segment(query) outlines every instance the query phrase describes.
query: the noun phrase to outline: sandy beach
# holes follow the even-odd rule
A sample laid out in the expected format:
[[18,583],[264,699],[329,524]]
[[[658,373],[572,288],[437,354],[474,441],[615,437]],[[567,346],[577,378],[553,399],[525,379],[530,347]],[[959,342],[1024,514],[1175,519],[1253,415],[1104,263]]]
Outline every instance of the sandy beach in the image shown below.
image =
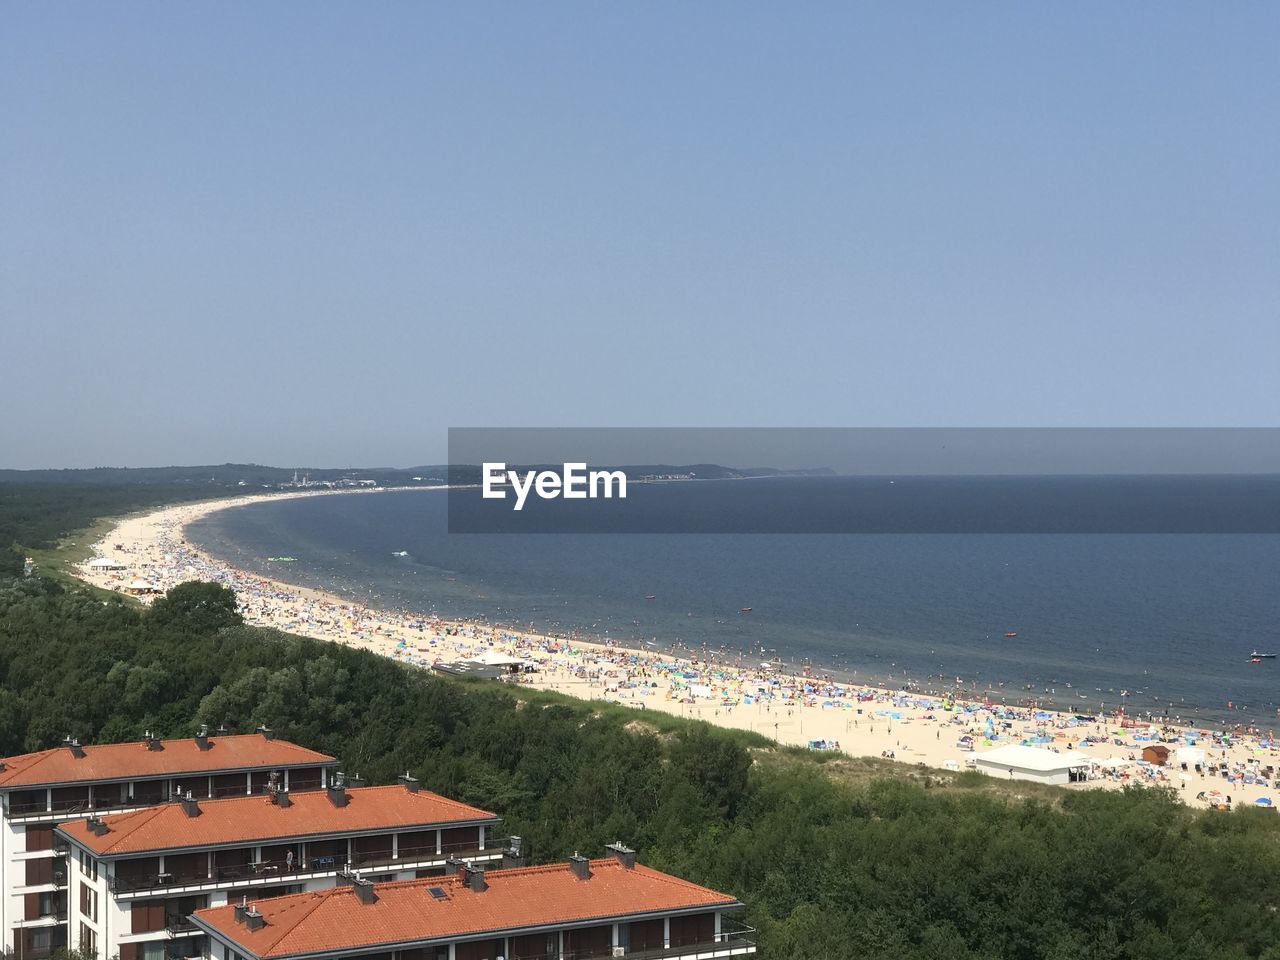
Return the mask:
[[[812,676],[790,676],[767,664],[733,665],[667,652],[632,650],[572,637],[549,637],[489,624],[445,620],[413,611],[380,610],[330,594],[232,568],[186,541],[185,526],[214,512],[264,500],[316,496],[379,495],[380,491],[308,491],[257,495],[170,507],[122,519],[93,549],[95,558],[79,566],[80,577],[101,588],[135,594],[143,602],[179,583],[192,580],[216,581],[236,590],[246,622],[357,647],[423,668],[503,654],[524,665],[513,681],[586,699],[606,700],[754,731],[782,743],[958,771],[987,750],[1019,743],[1056,751],[1079,750],[1091,758],[1089,779],[1066,789],[1113,788],[1127,784],[1166,785],[1194,806],[1254,805],[1263,799],[1276,799],[1280,746],[1265,732],[1239,728],[1154,726],[1120,716],[1086,717],[1019,705],[965,699],[962,693],[925,694],[913,689],[890,690]],[[1169,765],[1142,762],[1142,749],[1161,744],[1171,752]],[[1204,764],[1181,769],[1179,749],[1203,750]]]

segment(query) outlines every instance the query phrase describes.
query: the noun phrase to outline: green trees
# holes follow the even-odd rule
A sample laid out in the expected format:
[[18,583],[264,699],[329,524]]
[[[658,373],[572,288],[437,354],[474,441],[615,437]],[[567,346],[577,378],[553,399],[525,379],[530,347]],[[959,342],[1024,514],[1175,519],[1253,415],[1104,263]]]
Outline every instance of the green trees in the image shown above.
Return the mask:
[[500,686],[438,678],[365,652],[245,626],[228,591],[213,584],[185,584],[147,610],[47,585],[38,579],[0,581],[0,754],[52,746],[68,733],[91,742],[139,738],[148,729],[165,736],[189,736],[200,722],[246,732],[263,723],[284,736],[340,757],[346,771],[379,784],[409,769],[431,788],[501,813],[510,832],[524,836],[534,859],[550,860],[620,839],[638,848],[644,861],[741,896],[760,931],[761,957],[784,960],[1012,958],[1016,960],[1280,959],[1280,816],[1263,810],[1211,815],[1189,810],[1161,791],[1066,793],[1058,803],[1019,801],[969,786],[929,789],[893,778],[852,786],[835,781],[840,766],[783,753],[753,736]]

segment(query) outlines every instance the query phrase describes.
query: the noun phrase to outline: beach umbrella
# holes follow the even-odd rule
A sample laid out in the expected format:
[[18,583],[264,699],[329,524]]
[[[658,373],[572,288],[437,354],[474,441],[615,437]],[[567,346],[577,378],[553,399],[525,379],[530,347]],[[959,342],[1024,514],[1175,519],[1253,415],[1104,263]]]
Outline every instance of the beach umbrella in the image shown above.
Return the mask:
[[1260,797],[1255,802],[1256,805],[1264,807],[1272,807],[1273,803],[1270,797]]

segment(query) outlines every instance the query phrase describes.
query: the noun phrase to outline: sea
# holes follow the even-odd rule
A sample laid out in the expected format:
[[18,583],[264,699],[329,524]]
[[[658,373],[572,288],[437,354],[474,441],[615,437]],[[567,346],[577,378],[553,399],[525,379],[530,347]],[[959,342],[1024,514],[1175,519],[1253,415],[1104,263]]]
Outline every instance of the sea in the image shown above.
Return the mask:
[[[601,639],[646,649],[715,655],[730,662],[780,661],[789,669],[811,668],[847,679],[937,690],[958,688],[1012,702],[1027,700],[1082,713],[1113,711],[1259,726],[1280,725],[1280,659],[1250,662],[1252,652],[1280,653],[1280,535],[1239,533],[779,533],[449,534],[446,491],[414,490],[258,502],[212,514],[187,529],[192,542],[236,567],[390,609],[483,621],[519,629]],[[666,510],[744,509],[734,497],[747,497],[756,510],[772,496],[795,498],[798,480],[775,484],[725,480],[666,485]],[[805,490],[833,490],[830,479]],[[708,498],[707,484],[723,489]]]

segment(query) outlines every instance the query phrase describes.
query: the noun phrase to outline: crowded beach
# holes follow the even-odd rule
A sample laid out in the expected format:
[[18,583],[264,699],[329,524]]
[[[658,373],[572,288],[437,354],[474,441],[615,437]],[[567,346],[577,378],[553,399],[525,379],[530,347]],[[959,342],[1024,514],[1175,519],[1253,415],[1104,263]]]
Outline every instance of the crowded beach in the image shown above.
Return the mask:
[[[1008,777],[1067,783],[1069,790],[1136,785],[1169,787],[1190,804],[1224,809],[1244,805],[1267,808],[1280,799],[1280,746],[1270,733],[1242,727],[1200,727],[1129,717],[1119,711],[1105,716],[1063,713],[1028,703],[1007,704],[954,692],[922,693],[917,686],[894,690],[785,670],[779,663],[726,663],[705,652],[630,649],[573,636],[550,636],[489,624],[449,620],[412,611],[388,610],[237,569],[193,546],[184,528],[211,513],[266,499],[257,495],[167,508],[123,519],[93,548],[93,558],[79,566],[79,575],[98,587],[133,595],[144,603],[179,583],[194,580],[214,581],[235,590],[247,623],[358,647],[420,668],[448,670],[477,665],[509,682],[754,731],[779,743],[854,756],[875,756],[956,772],[973,768],[1004,777],[1004,757],[1016,755],[1052,761],[1031,767],[1061,767],[1062,780],[1043,779],[1010,761]],[[274,499],[307,496],[369,496],[377,493],[309,492],[266,495]],[[1009,753],[1009,747],[1035,748],[1038,753]]]

